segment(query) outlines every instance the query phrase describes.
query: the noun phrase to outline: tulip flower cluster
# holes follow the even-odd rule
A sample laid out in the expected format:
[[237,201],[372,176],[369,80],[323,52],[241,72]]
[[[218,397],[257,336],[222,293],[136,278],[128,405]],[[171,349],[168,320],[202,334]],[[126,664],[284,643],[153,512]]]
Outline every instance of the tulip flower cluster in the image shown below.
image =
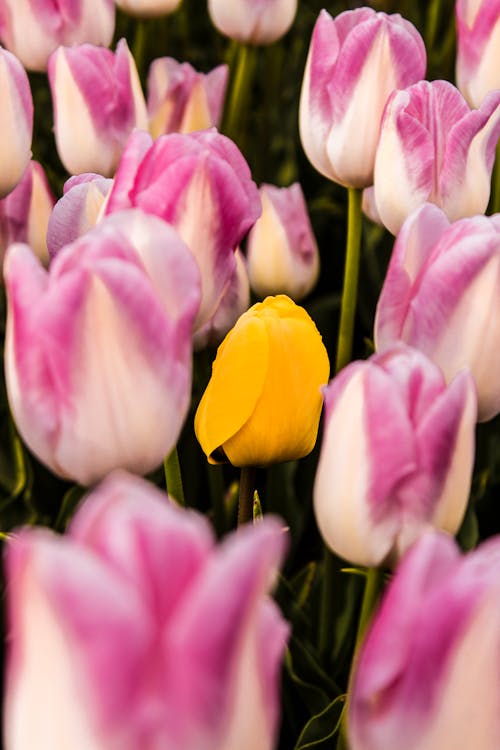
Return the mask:
[[369,3],[275,0],[0,0],[0,346],[4,362],[0,394],[0,540],[5,568],[0,586],[5,657],[2,746],[9,750],[399,750],[496,750],[500,745],[499,597],[500,377],[500,0],[437,0],[424,4],[377,0]]

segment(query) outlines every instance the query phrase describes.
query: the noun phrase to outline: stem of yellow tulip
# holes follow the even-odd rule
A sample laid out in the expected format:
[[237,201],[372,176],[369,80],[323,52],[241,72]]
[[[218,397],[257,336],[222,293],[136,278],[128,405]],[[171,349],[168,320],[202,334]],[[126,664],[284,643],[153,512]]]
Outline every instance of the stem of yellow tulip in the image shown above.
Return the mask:
[[235,60],[235,69],[232,78],[232,83],[226,113],[224,124],[222,129],[224,133],[234,140],[238,142],[239,138],[239,125],[244,120],[248,106],[249,97],[255,64],[255,50],[248,45],[238,44],[234,58]]
[[352,353],[354,326],[357,296],[360,257],[361,235],[361,220],[362,214],[361,209],[362,191],[355,188],[348,188],[348,218],[346,252],[341,308],[335,367],[336,373],[349,363]]
[[496,158],[493,170],[492,187],[490,205],[490,214],[494,214],[500,212],[500,144],[498,144],[496,151]]
[[211,465],[207,463],[208,481],[214,520],[214,524],[218,535],[223,535],[227,530],[227,523],[225,501],[225,487],[222,465]]
[[238,520],[238,526],[253,520],[253,506],[255,485],[256,473],[256,468],[252,466],[241,467],[239,493]]
[[179,505],[184,506],[185,502],[180,466],[177,449],[175,446],[174,448],[164,461],[164,469],[167,491],[170,497],[176,501]]

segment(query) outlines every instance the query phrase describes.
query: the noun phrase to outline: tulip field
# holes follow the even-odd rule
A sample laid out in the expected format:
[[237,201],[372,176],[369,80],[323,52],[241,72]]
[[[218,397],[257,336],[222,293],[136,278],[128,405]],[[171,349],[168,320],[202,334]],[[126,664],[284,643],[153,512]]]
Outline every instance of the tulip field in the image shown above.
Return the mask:
[[499,750],[500,746],[500,42],[500,0],[372,0],[72,0],[0,0],[0,320],[4,366],[0,380],[0,504],[2,668],[2,747],[6,750]]

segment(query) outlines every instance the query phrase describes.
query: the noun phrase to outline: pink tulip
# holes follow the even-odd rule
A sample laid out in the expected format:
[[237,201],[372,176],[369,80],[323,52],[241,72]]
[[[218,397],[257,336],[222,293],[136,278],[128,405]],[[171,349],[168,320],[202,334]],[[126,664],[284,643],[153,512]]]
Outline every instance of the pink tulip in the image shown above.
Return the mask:
[[27,75],[19,61],[14,55],[0,47],[0,166],[0,199],[10,193],[20,181],[27,167],[31,157],[31,147],[33,127],[33,104],[30,87]]
[[500,89],[500,0],[456,0],[457,42],[456,78],[458,87],[471,106],[479,107],[487,93],[496,89]]
[[108,46],[111,42],[113,36],[115,23],[115,8],[113,0],[36,0],[0,0],[0,37],[3,44],[17,56],[28,70],[37,71],[46,71],[49,55],[60,45],[69,46],[86,43]]
[[425,75],[426,57],[423,41],[414,26],[397,14],[387,15],[366,7],[342,13],[333,19],[325,10],[321,11],[313,31],[302,87],[300,107],[300,134],[303,147],[310,162],[321,174],[345,186],[361,188],[372,184],[376,148],[383,111],[388,97],[395,88],[403,88],[421,79]]
[[389,348],[367,360],[349,364],[325,389],[325,424],[321,450],[314,488],[314,509],[319,529],[327,545],[337,554],[355,564],[370,566],[394,563],[422,531],[431,526],[455,533],[462,522],[468,500],[474,459],[476,404],[475,385],[467,372],[460,373],[448,387],[438,367],[419,352],[403,345]]
[[184,134],[172,134],[159,137],[155,142],[144,133],[136,133],[132,136],[122,157],[106,207],[107,214],[133,205],[163,218],[175,227],[194,255],[200,269],[202,288],[202,303],[194,326],[197,331],[211,319],[219,304],[227,283],[235,271],[236,263],[234,251],[261,211],[258,191],[252,180],[247,163],[233,142],[224,136],[213,130]]
[[35,527],[22,530],[10,540],[7,552],[9,650],[4,714],[6,750],[236,750],[272,750],[279,716],[279,670],[289,629],[268,593],[283,557],[286,540],[281,524],[273,517],[235,532],[218,547],[204,516],[178,508],[150,484],[125,474],[115,473],[87,498],[74,517],[66,537]]
[[452,538],[436,532],[424,535],[401,562],[359,652],[352,681],[348,706],[349,747],[353,750],[463,750],[496,750],[500,745],[500,687],[498,655],[500,636],[500,537],[495,537],[485,542],[474,552],[462,556]]
[[180,63],[169,57],[155,59],[150,67],[148,77],[148,101],[149,129],[153,138],[172,132],[186,133],[220,126],[228,77],[228,65],[220,65],[207,74],[199,73],[188,63]]
[[117,6],[127,13],[139,17],[155,17],[169,14],[176,10],[182,0],[115,0]]
[[375,162],[374,184],[375,200],[382,222],[393,234],[397,233],[407,216],[427,200],[441,207],[451,221],[485,212],[489,200],[491,175],[500,128],[500,91],[490,94],[484,101],[480,109],[471,111],[459,91],[447,81],[423,81],[403,90],[394,92],[387,105],[382,124]]
[[309,293],[316,283],[319,273],[319,254],[317,244],[313,233],[300,183],[295,183],[286,189],[265,184],[261,186],[262,215],[250,231],[247,244],[248,271],[252,288],[261,298],[268,295],[285,294],[298,301]]
[[489,217],[477,216],[450,224],[443,212],[435,206],[426,204],[408,218],[398,236],[377,308],[375,324],[375,342],[378,350],[393,342],[402,340],[422,351],[440,367],[449,382],[464,366],[470,369],[477,387],[479,408],[478,418],[483,422],[500,412],[500,215]]
[[61,251],[45,272],[27,245],[12,244],[7,253],[4,268],[8,305],[5,363],[9,404],[20,434],[33,453],[58,474],[87,486],[117,467],[144,474],[156,468],[175,445],[190,403],[191,373],[191,326],[199,304],[199,275],[193,258],[174,230],[159,219],[129,211],[104,222]]
[[104,202],[113,184],[113,180],[93,173],[86,173],[69,178],[64,185],[64,194],[54,207],[48,224],[47,241],[48,250],[51,257],[55,256],[63,246],[72,242],[96,225],[101,213],[104,209]]
[[221,33],[239,42],[252,44],[265,45],[276,41],[288,31],[292,24],[296,14],[297,6],[297,0],[208,0],[208,9],[212,22]]
[[49,259],[46,239],[48,222],[54,203],[54,197],[48,183],[42,166],[37,161],[31,161],[28,166],[21,180],[16,187],[10,194],[0,201],[0,259],[2,259],[6,249],[12,242],[25,242],[30,245],[43,264],[47,264]]
[[54,112],[54,125],[57,149],[62,162],[69,173],[96,172],[104,176],[111,176],[115,170],[130,133],[136,128],[147,130],[147,117],[146,106],[134,60],[123,38],[118,44],[115,53],[103,48],[85,44],[74,48],[59,47],[51,56],[49,62],[49,76]]

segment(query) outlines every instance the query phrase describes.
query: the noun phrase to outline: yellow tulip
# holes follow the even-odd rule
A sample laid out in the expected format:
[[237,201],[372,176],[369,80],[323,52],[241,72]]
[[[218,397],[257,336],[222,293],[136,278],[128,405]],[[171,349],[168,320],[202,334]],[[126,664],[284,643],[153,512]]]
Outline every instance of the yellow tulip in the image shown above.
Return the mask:
[[329,370],[328,356],[317,328],[305,310],[284,295],[269,297],[252,307],[242,315],[219,347],[212,369],[212,377],[202,398],[195,417],[195,429],[196,435],[211,464],[228,460],[235,466],[260,466],[304,457],[314,448],[322,405],[321,386],[328,382]]

